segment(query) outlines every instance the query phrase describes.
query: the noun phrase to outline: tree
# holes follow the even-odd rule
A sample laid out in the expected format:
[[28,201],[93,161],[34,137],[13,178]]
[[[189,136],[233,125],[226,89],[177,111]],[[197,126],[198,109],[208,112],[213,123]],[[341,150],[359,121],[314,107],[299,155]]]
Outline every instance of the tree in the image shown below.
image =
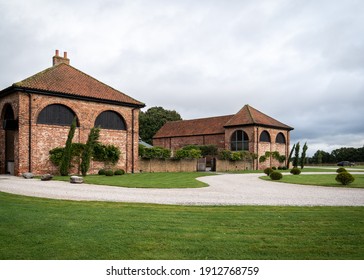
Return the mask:
[[86,176],[89,169],[91,160],[93,153],[94,147],[96,144],[99,137],[100,128],[96,127],[93,127],[90,131],[86,145],[82,155],[81,172],[83,176]]
[[60,174],[63,176],[68,176],[71,163],[72,155],[72,142],[76,128],[77,122],[77,118],[75,117],[72,122],[68,135],[63,153],[61,158],[60,169]]
[[152,107],[145,112],[141,112],[139,118],[139,134],[142,139],[147,143],[152,144],[152,138],[156,133],[165,123],[169,121],[173,121],[182,120],[180,114],[173,110],[167,110],[162,107]]
[[287,160],[287,168],[289,168],[290,163],[292,156],[293,152],[295,149],[296,144],[294,144],[290,152],[289,156]]
[[300,161],[301,163],[301,169],[303,169],[305,164],[306,158],[306,152],[308,148],[307,143],[306,141],[303,147]]
[[298,142],[295,147],[295,156],[293,160],[293,166],[297,168],[299,161],[299,155],[300,147],[300,143]]

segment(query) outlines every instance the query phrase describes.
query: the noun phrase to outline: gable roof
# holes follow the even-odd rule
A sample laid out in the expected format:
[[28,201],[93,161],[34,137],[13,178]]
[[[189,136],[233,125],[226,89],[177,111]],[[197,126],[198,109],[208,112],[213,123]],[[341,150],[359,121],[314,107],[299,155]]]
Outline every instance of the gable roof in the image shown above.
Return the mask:
[[153,138],[160,138],[180,136],[186,136],[216,134],[225,134],[224,125],[227,121],[233,117],[233,115],[227,115],[229,116],[224,116],[205,118],[188,120],[174,121],[169,122],[165,123],[159,131],[155,134]]
[[32,90],[45,94],[52,95],[59,95],[71,98],[89,99],[100,102],[120,104],[136,107],[144,107],[144,104],[117,90],[103,83],[75,68],[65,63],[60,63],[19,82],[13,84],[13,90],[19,89]]
[[271,127],[284,129],[288,130],[292,130],[293,128],[280,122],[273,118],[265,114],[254,108],[249,105],[245,105],[242,109],[229,120],[224,126],[226,127],[246,125],[258,125]]
[[198,119],[187,120],[168,122],[154,135],[153,139],[161,138],[174,137],[189,136],[200,135],[223,134],[225,133],[225,128],[228,127],[252,125],[263,126],[283,129],[286,130],[293,130],[293,128],[282,123],[262,113],[249,105],[245,105],[237,114],[233,115],[222,116]]

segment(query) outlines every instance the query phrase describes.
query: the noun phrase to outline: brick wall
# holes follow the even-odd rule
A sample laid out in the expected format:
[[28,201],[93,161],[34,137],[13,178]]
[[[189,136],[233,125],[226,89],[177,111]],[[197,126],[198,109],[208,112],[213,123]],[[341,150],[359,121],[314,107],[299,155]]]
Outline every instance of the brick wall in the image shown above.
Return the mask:
[[[68,135],[69,127],[49,125],[37,124],[37,119],[40,111],[48,105],[53,104],[62,104],[72,109],[78,118],[80,126],[76,130],[73,142],[77,142],[86,143],[90,130],[94,125],[95,120],[100,113],[107,110],[112,110],[119,113],[124,119],[127,127],[127,131],[109,130],[102,129],[100,135],[100,142],[117,146],[121,151],[121,158],[114,168],[120,168],[130,172],[133,170],[133,157],[134,159],[134,170],[138,170],[138,133],[139,129],[138,124],[139,109],[134,109],[134,143],[132,143],[133,133],[132,117],[133,112],[132,108],[114,105],[56,97],[34,94],[29,97],[26,93],[18,92],[1,99],[0,111],[5,103],[11,103],[15,114],[19,116],[19,127],[18,138],[16,141],[16,157],[19,162],[15,162],[16,170],[16,174],[19,175],[29,170],[29,132],[31,129],[31,171],[36,174],[40,174],[48,172],[55,172],[55,167],[49,162],[49,150],[60,146],[64,146]],[[3,164],[4,157],[2,147],[0,150],[1,173],[4,171]],[[91,172],[97,172],[99,164],[93,162]],[[29,131],[29,101],[31,106],[31,128]],[[4,132],[1,128],[0,133],[0,141],[4,141]]]
[[149,160],[143,159],[139,159],[139,162],[140,172],[195,172],[197,168],[197,160],[177,160],[169,159],[163,160],[153,159]]

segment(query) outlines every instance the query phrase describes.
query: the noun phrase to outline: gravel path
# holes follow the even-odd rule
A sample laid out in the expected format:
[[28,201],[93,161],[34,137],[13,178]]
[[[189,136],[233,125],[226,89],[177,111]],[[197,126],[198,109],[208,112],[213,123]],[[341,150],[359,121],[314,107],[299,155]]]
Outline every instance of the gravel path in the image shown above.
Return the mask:
[[210,185],[209,187],[193,189],[146,189],[114,187],[85,184],[73,184],[57,181],[41,181],[37,179],[24,179],[19,177],[0,175],[0,191],[28,196],[81,201],[104,201],[149,203],[181,205],[285,205],[308,206],[364,206],[364,189],[306,186],[265,181],[258,178],[262,174],[226,174],[222,175],[202,177],[198,179]]

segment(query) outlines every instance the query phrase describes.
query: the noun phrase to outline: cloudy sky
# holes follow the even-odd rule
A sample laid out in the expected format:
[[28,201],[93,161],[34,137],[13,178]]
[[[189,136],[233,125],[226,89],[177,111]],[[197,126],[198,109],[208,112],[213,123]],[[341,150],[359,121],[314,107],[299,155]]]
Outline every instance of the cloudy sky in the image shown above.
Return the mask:
[[360,147],[364,145],[364,0],[170,0],[22,0],[0,0],[0,89],[5,88],[50,66],[55,49],[67,52],[73,66],[143,102],[149,107],[158,106],[178,111],[183,119],[187,119],[232,114],[247,104],[295,128],[291,135],[291,143],[307,141],[311,155],[319,148],[327,151],[344,146]]

